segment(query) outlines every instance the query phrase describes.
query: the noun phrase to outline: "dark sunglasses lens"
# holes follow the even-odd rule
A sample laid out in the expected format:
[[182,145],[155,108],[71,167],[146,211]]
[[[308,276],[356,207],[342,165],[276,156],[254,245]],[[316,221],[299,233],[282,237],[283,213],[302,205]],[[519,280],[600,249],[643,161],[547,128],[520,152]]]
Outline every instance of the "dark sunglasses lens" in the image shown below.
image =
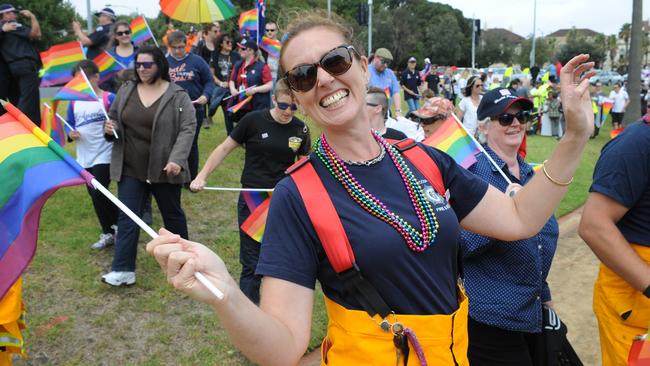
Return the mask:
[[519,121],[519,122],[523,124],[528,122],[530,119],[530,113],[527,111],[519,111],[516,116]]
[[346,72],[350,69],[352,62],[350,51],[344,47],[340,47],[331,51],[327,54],[323,56],[320,63],[324,70],[334,76],[340,75]]
[[288,72],[287,76],[287,80],[290,85],[294,90],[299,91],[307,91],[314,87],[316,80],[316,75],[317,71],[315,65],[303,65],[295,68]]
[[498,120],[501,125],[505,127],[509,126],[513,123],[515,116],[516,115],[505,113],[499,116],[498,115]]
[[119,36],[130,35],[131,33],[131,31],[120,31],[122,32],[117,32],[115,33]]
[[297,110],[297,106],[295,104],[283,103],[279,102],[278,101],[277,106],[280,110],[286,110],[290,108],[292,111],[296,111]]
[[135,68],[138,69],[142,67],[146,69],[151,69],[154,64],[154,62],[135,62]]

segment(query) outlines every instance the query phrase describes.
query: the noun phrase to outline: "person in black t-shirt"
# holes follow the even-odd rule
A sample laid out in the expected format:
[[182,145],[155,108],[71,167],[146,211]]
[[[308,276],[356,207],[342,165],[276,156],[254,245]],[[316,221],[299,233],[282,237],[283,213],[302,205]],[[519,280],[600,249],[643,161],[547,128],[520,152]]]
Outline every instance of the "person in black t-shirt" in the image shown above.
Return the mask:
[[407,138],[407,135],[400,131],[395,129],[386,127],[385,124],[385,119],[387,115],[388,101],[386,94],[382,89],[375,87],[369,87],[366,98],[366,107],[370,116],[371,128],[375,130],[383,137],[387,139],[397,140],[398,141]]
[[238,62],[241,58],[238,53],[233,51],[233,41],[230,35],[224,33],[219,36],[215,43],[215,50],[211,58],[212,62],[210,66],[215,76],[215,88],[212,95],[208,112],[210,117],[213,117],[220,105],[223,111],[226,130],[228,135],[233,131],[233,125],[231,113],[227,111],[229,100],[224,98],[230,97],[229,82],[230,76],[232,72],[233,65]]
[[[11,4],[1,4],[0,9],[0,55],[3,61],[0,70],[4,74],[1,79],[4,83],[13,79],[18,87],[17,107],[22,111],[35,123],[40,124],[40,107],[38,66],[40,59],[33,41],[41,36],[41,31],[39,23],[33,13],[28,10],[20,10],[20,15],[28,18],[32,26],[27,26],[17,22],[17,10]],[[11,95],[13,91],[9,89],[3,89],[2,93]],[[2,95],[6,98],[9,95]],[[1,88],[5,88],[5,83]]]
[[[285,175],[284,171],[293,164],[298,157],[308,155],[311,143],[310,132],[304,122],[293,116],[297,107],[286,82],[283,80],[278,82],[272,99],[275,106],[271,109],[250,112],[243,117],[232,132],[210,155],[204,166],[190,185],[190,189],[195,192],[203,190],[208,177],[237,146],[245,146],[245,160],[241,178],[242,188],[273,188]],[[240,279],[240,288],[252,302],[259,303],[259,290],[262,276],[255,275],[260,249],[260,244],[240,229],[240,261],[242,268]],[[241,193],[238,204],[239,227],[247,219],[251,212]]]
[[433,91],[436,97],[439,93],[439,89],[440,79],[436,72],[437,67],[435,65],[431,67],[431,68],[428,75],[426,75],[425,80],[427,84],[427,88]]
[[409,112],[413,112],[419,108],[419,91],[418,89],[421,84],[421,80],[418,73],[415,69],[417,64],[417,61],[415,57],[410,57],[408,61],[408,67],[403,71],[401,75],[400,84],[404,92],[404,97],[406,101],[409,108]]
[[110,8],[105,8],[95,14],[98,18],[98,25],[93,33],[86,35],[83,31],[79,22],[73,21],[72,26],[75,34],[84,47],[88,47],[86,58],[92,60],[102,53],[110,40],[110,35],[111,27],[116,19],[114,11]]

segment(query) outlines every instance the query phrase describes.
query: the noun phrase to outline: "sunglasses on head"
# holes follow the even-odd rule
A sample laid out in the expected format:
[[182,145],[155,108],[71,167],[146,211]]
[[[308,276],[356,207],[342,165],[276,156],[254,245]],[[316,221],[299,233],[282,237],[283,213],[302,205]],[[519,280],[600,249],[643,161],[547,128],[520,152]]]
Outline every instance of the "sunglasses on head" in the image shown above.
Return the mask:
[[155,62],[151,61],[147,61],[143,62],[136,62],[134,63],[135,67],[135,69],[144,68],[144,69],[148,69],[152,68],[155,64]]
[[290,108],[292,112],[297,110],[297,105],[294,103],[287,103],[277,102],[276,104],[277,108],[284,111]]
[[309,64],[305,64],[297,66],[285,73],[285,77],[291,89],[295,91],[306,92],[310,90],[316,85],[317,79],[317,68],[320,67],[331,75],[336,76],[342,75],[349,70],[352,64],[353,57],[352,52],[356,52],[353,46],[347,45],[341,45],[325,53],[317,63]]
[[513,124],[515,118],[522,124],[527,123],[530,119],[530,111],[520,111],[515,114],[507,113],[503,113],[495,117],[495,118],[502,126],[507,127]]
[[118,36],[130,35],[131,33],[130,29],[125,31],[117,31],[114,33]]

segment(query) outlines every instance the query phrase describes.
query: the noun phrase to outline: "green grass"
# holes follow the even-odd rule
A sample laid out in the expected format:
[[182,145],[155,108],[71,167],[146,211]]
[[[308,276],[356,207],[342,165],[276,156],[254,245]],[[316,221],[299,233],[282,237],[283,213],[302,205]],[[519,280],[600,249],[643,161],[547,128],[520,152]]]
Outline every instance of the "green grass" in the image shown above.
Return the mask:
[[[182,364],[187,365],[247,365],[245,358],[233,347],[219,321],[211,309],[178,293],[168,285],[156,262],[144,252],[143,245],[149,238],[141,232],[137,263],[137,285],[127,288],[112,288],[99,282],[100,276],[110,269],[113,250],[93,251],[89,247],[99,236],[99,226],[85,187],[73,187],[60,190],[49,200],[44,208],[39,231],[40,237],[37,254],[24,275],[24,300],[28,310],[26,340],[29,362],[17,361],[18,365],[31,363],[73,365],[103,364],[148,365]],[[239,241],[236,214],[237,193],[207,191],[199,194],[193,194],[183,191],[182,203],[187,215],[190,237],[207,245],[222,257],[234,278],[239,277],[238,248]],[[607,131],[603,131],[600,137],[589,142],[574,183],[558,211],[559,216],[579,207],[586,196],[594,164],[603,143],[608,140]],[[243,162],[243,149],[236,149],[212,175],[207,183],[212,186],[238,187]],[[326,331],[326,315],[321,291],[317,287],[310,345],[310,350],[318,346]],[[203,129],[200,137],[202,163],[213,148],[226,137],[220,111],[215,126],[208,130]],[[556,139],[534,136],[529,139],[529,162],[542,162],[556,143]],[[69,316],[67,320],[46,331],[38,330],[59,316]],[[162,226],[162,220],[154,208],[154,229]],[[320,131],[311,124],[313,138]],[[67,145],[65,150],[74,153],[74,145]],[[114,182],[110,188],[115,192]]]

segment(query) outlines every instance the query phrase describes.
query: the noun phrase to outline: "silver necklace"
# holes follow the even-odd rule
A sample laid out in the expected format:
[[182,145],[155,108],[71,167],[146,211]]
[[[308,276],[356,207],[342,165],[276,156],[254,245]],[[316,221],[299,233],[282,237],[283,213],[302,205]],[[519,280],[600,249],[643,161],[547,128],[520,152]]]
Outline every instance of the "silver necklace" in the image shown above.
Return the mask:
[[379,162],[385,157],[386,151],[385,147],[384,146],[380,144],[379,147],[380,147],[380,151],[379,155],[372,159],[363,161],[359,161],[343,160],[344,163],[349,165],[362,166],[370,166]]

